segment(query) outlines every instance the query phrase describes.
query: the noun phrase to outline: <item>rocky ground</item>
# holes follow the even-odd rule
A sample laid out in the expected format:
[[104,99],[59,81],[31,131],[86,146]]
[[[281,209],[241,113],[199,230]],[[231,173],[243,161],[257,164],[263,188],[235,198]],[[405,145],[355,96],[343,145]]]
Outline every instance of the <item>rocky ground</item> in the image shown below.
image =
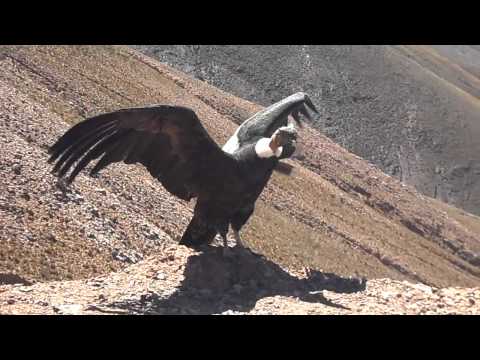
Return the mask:
[[161,255],[156,255],[118,272],[85,280],[40,283],[30,286],[22,284],[0,286],[0,314],[56,314],[60,315],[131,314],[164,314],[187,315],[196,314],[261,315],[284,314],[411,314],[480,314],[480,288],[462,288],[456,287],[439,289],[422,284],[386,279],[369,280],[354,278],[343,278],[333,274],[307,269],[293,273],[259,255],[247,251],[235,250],[231,258],[223,258],[219,247],[213,247],[207,251],[198,253],[182,246],[162,246]]
[[[51,175],[47,147],[72,124],[90,115],[123,107],[157,103],[181,104],[195,109],[208,131],[222,145],[233,132],[237,125],[261,107],[196,80],[128,48],[112,46],[0,46],[0,241],[0,313],[124,312],[137,313],[255,313],[410,312],[431,311],[468,313],[478,312],[477,299],[480,282],[480,218],[424,196],[331,141],[314,128],[306,126],[300,132],[302,148],[296,159],[287,161],[294,167],[291,177],[275,174],[259,200],[255,213],[243,231],[244,242],[259,256],[239,252],[232,260],[219,257],[215,247],[198,254],[176,243],[192,215],[192,204],[174,198],[140,166],[115,165],[103,172],[98,179],[81,174],[73,186],[66,188]],[[411,292],[412,298],[396,295]]]

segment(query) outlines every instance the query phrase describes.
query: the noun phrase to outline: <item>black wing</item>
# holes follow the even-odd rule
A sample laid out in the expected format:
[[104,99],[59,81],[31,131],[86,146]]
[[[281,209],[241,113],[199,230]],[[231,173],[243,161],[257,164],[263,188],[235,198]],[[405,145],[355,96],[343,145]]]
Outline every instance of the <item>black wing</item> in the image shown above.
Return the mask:
[[[270,137],[278,128],[288,125],[288,116],[292,116],[299,126],[301,126],[301,114],[311,120],[307,107],[318,114],[318,112],[308,95],[302,92],[298,92],[276,103],[257,113],[243,122],[237,130],[235,136],[240,147],[246,144],[254,142],[263,137]],[[224,150],[228,151],[228,146],[224,145]]]
[[188,200],[202,192],[211,180],[211,176],[216,176],[220,167],[225,173],[234,166],[235,160],[220,149],[201,124],[194,111],[184,107],[159,105],[149,107],[126,109],[89,118],[75,125],[62,136],[50,149],[51,157],[50,162],[56,161],[53,171],[60,177],[66,176],[69,170],[73,169],[66,180],[71,183],[82,169],[93,160],[101,157],[89,174],[93,175],[112,163],[122,161],[127,164],[140,163],[146,167],[152,176],[158,179],[169,192],[183,199]]

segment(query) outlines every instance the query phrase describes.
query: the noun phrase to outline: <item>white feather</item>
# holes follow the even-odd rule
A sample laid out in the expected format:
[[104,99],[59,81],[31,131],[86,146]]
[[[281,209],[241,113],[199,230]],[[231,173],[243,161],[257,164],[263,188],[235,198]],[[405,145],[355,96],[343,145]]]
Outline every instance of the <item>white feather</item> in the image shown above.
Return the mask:
[[258,140],[255,146],[255,151],[258,157],[263,158],[269,158],[274,156],[279,157],[280,157],[283,149],[283,147],[278,147],[274,153],[270,146],[270,143],[271,139],[269,138],[263,138],[259,140]]
[[[248,118],[244,123],[237,128],[235,132],[224,145],[222,148],[223,151],[227,153],[232,154],[239,149],[240,145],[238,137],[238,133],[242,126],[250,120]],[[262,153],[266,154],[266,156],[258,156],[262,157],[269,157],[273,156],[273,150],[270,155],[268,152],[269,146],[267,143],[267,148],[265,148],[265,144],[259,146],[264,148]],[[291,120],[287,126],[279,128],[276,132],[277,132],[281,129],[291,128],[296,129],[294,124]],[[277,150],[278,155],[274,154],[278,157],[281,155],[282,147],[279,147]],[[267,138],[263,138],[269,140],[271,140]],[[259,140],[259,141],[263,140],[264,139]],[[258,151],[257,154],[258,155]]]
[[239,147],[240,146],[238,137],[237,135],[239,131],[241,126],[237,128],[237,129],[233,135],[227,142],[223,147],[222,150],[230,154],[233,154]]

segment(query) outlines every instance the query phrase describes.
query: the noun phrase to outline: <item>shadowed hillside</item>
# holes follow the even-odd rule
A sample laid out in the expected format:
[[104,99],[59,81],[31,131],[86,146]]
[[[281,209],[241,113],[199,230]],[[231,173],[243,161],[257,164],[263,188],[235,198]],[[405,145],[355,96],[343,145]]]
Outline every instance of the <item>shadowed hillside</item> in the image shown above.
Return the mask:
[[[94,179],[82,174],[69,190],[57,185],[47,163],[47,147],[72,124],[90,115],[123,107],[157,103],[168,103],[188,106],[196,111],[206,128],[219,143],[224,143],[239,123],[262,107],[228,94],[125,47],[107,46],[0,46],[0,144],[2,151],[0,158],[0,274],[21,277],[26,281],[75,279],[103,275],[140,261],[150,255],[163,256],[165,247],[173,246],[191,217],[193,205],[170,196],[141,166],[115,165],[103,172],[100,178]],[[265,255],[268,260],[292,269],[307,267],[342,277],[356,276],[408,280],[438,286],[477,286],[480,282],[480,218],[421,195],[335,143],[310,126],[301,129],[302,159],[288,160],[295,168],[290,178],[276,173],[263,193],[253,216],[244,231],[245,242],[257,253]]]
[[297,91],[307,91],[321,110],[313,125],[323,133],[352,152],[372,162],[389,174],[415,187],[424,194],[455,205],[475,214],[480,214],[480,56],[479,47],[464,45],[412,46],[344,46],[297,45],[293,46],[177,45],[141,45],[136,48],[194,76],[237,96],[266,105]]

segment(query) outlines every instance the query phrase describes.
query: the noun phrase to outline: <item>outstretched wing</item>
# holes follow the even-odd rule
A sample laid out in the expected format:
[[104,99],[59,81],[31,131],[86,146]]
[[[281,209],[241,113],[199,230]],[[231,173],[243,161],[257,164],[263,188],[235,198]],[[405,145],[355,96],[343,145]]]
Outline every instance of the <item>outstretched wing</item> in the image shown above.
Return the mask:
[[66,181],[72,182],[81,170],[94,160],[101,157],[91,171],[92,176],[113,162],[122,162],[127,164],[140,163],[146,167],[152,176],[158,179],[169,192],[185,200],[198,195],[218,173],[219,168],[226,172],[234,166],[235,160],[220,149],[201,124],[194,111],[185,107],[162,105],[148,107],[126,109],[89,118],[77,124],[67,131],[50,149],[51,157],[49,162],[57,161],[52,171],[62,178],[72,169]]
[[308,95],[302,92],[298,92],[276,103],[257,113],[243,122],[232,137],[227,142],[223,147],[223,150],[229,153],[233,153],[241,147],[254,142],[263,137],[270,137],[278,128],[288,125],[288,116],[292,116],[299,126],[301,126],[301,114],[311,120],[307,107],[318,114],[318,112]]

